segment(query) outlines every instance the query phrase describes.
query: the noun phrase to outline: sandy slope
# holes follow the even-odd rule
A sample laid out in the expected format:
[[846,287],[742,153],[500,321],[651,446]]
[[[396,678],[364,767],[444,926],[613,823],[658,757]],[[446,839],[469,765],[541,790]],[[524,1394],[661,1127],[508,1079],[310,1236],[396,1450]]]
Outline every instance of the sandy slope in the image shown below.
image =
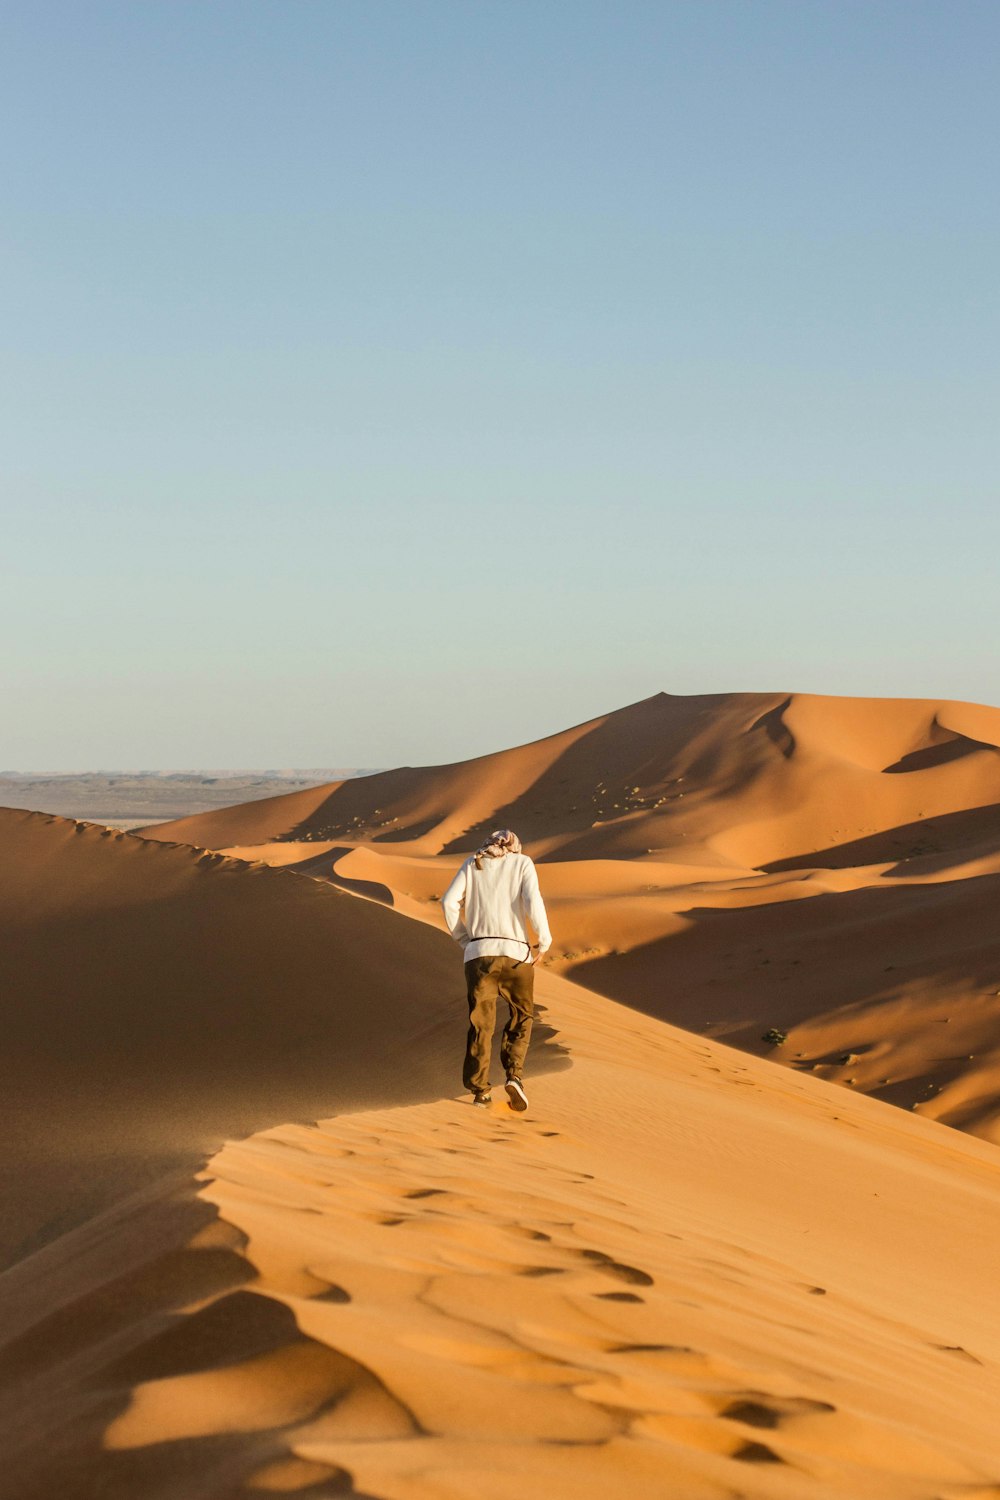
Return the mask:
[[448,940],[370,902],[359,902],[321,882],[175,845],[159,844],[46,815],[0,810],[0,999],[3,1035],[0,1070],[9,1146],[0,1160],[0,1264],[79,1222],[122,1193],[201,1158],[227,1138],[285,1119],[314,1119],[333,1110],[420,1099],[452,1090],[460,1076],[456,1057],[466,1026],[454,1002],[464,994],[456,950]]
[[543,973],[539,990],[574,1058],[571,1070],[532,1076],[532,1113],[516,1118],[501,1104],[485,1117],[448,1098],[268,1130],[218,1152],[201,1180],[121,1205],[0,1277],[2,1496],[20,1500],[71,1494],[75,1500],[243,1500],[278,1492],[319,1498],[349,1493],[399,1500],[630,1495],[646,1500],[768,1496],[801,1500],[981,1500],[1000,1491],[1000,1324],[990,1311],[1000,1225],[1000,1164],[992,1147],[682,1033]]
[[[1000,709],[958,703],[755,694],[672,697],[662,694],[536,743],[450,766],[394,770],[144,830],[144,834],[218,847],[290,839],[369,843],[387,854],[462,852],[487,828],[508,820],[547,858],[619,858],[679,852],[686,863],[749,869],[822,856],[815,863],[893,863],[920,850],[951,848],[949,817],[973,809],[994,809],[984,825],[1000,841]],[[864,861],[851,857],[852,846],[864,840]]]
[[[1000,870],[998,713],[968,706],[749,696],[653,700],[534,745],[456,767],[398,771],[185,821],[141,839],[42,815],[0,812],[3,1020],[0,1084],[11,1131],[4,1160],[0,1318],[1,1500],[246,1500],[277,1493],[409,1500],[628,1495],[640,1500],[980,1500],[1000,1496],[1000,1325],[992,1310],[1000,1226],[1000,1161],[994,1147],[919,1117],[934,1110],[986,1135],[996,1128],[994,893]],[[458,953],[435,927],[442,884],[484,826],[517,825],[540,859],[562,967],[631,1002],[628,1010],[545,969],[537,976],[544,1021],[530,1059],[531,1114],[475,1113],[455,1090],[464,1029]],[[762,1024],[787,1026],[786,1070],[664,1023],[670,1016],[753,1046]],[[894,1110],[858,1091],[881,1088],[899,1104],[930,1075],[945,1085],[915,1112]]]
[[552,913],[557,967],[601,993],[760,1053],[768,1029],[788,1033],[775,1057],[1000,1142],[1000,933],[993,918],[1000,892],[1000,710],[963,703],[743,694],[680,698],[661,695],[535,744],[454,766],[391,772],[149,831],[333,878],[347,888],[438,924],[436,900],[457,864],[485,828],[509,821],[542,864],[542,885]]

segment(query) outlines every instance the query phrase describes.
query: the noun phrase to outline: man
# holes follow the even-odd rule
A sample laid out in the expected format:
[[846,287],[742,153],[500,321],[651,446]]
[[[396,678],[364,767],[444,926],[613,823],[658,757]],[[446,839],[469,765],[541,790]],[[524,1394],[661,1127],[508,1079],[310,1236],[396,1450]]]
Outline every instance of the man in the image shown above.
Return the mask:
[[533,991],[534,963],[551,947],[551,937],[533,861],[522,853],[520,840],[510,829],[496,830],[461,867],[441,900],[448,929],[463,948],[470,1020],[462,1082],[474,1095],[473,1105],[486,1108],[490,1103],[490,1060],[498,994],[506,1001],[510,1012],[501,1043],[501,1060],[506,1076],[505,1088],[512,1108],[522,1113],[529,1106],[521,1075],[530,1037],[534,1012]]

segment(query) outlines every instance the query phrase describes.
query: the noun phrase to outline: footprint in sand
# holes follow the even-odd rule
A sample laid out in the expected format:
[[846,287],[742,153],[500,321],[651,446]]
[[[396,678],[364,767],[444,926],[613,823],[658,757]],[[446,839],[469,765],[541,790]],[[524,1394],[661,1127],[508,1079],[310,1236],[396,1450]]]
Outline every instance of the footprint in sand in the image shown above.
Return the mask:
[[350,1294],[343,1288],[338,1285],[330,1284],[326,1290],[316,1295],[310,1300],[318,1302],[342,1304],[350,1303],[352,1299]]
[[623,1343],[608,1346],[608,1352],[621,1354],[630,1353],[663,1353],[691,1355],[696,1352],[688,1346],[684,1346],[653,1343]]
[[751,1441],[742,1445],[732,1452],[731,1458],[742,1462],[761,1463],[772,1463],[783,1464],[788,1462],[764,1444]]
[[765,1429],[777,1430],[788,1417],[817,1412],[833,1412],[837,1409],[831,1403],[805,1398],[792,1398],[775,1405],[756,1398],[749,1398],[732,1402],[719,1411],[719,1416],[725,1420]]
[[652,1276],[642,1270],[617,1261],[603,1251],[589,1249],[584,1249],[576,1252],[582,1257],[594,1263],[597,1268],[618,1279],[634,1285],[650,1286],[654,1284]]

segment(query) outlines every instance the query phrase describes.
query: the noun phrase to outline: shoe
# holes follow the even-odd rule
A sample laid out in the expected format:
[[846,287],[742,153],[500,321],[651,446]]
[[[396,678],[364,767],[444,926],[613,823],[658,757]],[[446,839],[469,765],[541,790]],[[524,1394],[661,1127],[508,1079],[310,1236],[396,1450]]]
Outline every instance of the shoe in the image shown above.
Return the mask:
[[489,1107],[491,1103],[491,1093],[488,1091],[474,1094],[473,1106],[483,1108]]
[[513,1076],[507,1079],[505,1086],[511,1109],[522,1113],[528,1109],[528,1098],[520,1079]]

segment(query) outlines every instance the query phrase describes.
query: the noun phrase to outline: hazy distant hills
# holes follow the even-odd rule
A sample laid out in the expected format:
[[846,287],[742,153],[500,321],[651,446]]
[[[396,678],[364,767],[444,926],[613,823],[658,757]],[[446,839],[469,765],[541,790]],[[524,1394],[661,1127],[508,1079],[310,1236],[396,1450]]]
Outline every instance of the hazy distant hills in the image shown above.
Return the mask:
[[366,774],[366,768],[320,768],[316,769],[262,769],[163,771],[153,770],[43,773],[8,771],[0,772],[0,806],[46,812],[128,828],[162,820],[209,812],[239,802],[248,802]]

